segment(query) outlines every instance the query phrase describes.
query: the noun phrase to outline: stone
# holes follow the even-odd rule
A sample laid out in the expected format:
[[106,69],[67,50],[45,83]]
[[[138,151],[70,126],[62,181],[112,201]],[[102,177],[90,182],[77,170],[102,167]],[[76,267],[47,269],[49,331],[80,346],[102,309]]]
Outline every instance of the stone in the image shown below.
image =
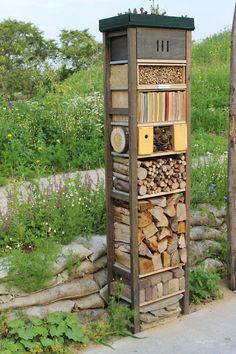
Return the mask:
[[183,298],[183,294],[179,294],[174,296],[173,296],[167,299],[164,299],[157,302],[156,303],[144,306],[143,305],[140,309],[140,313],[144,313],[157,310],[159,309],[166,308],[166,307],[174,304],[179,301]]
[[208,216],[205,212],[201,211],[191,211],[190,220],[190,225],[193,226],[204,226],[209,224],[209,220]]
[[165,283],[172,279],[173,277],[173,275],[171,271],[168,271],[164,272],[161,274],[163,284],[164,283]]
[[154,311],[153,311],[150,313],[156,317],[161,318],[165,318],[172,317],[173,315],[173,313],[180,313],[181,310],[179,306],[177,307],[175,307],[177,308],[171,311],[167,311],[166,309],[161,309]]
[[177,268],[172,270],[171,269],[172,275],[173,273],[174,278],[180,278],[184,276],[184,270],[181,268]]
[[42,318],[46,317],[49,313],[58,312],[72,312],[73,309],[75,304],[75,301],[69,300],[65,300],[63,301],[59,301],[48,305],[42,306],[34,306],[23,309],[27,317],[34,316],[41,318]]
[[88,296],[75,300],[75,304],[74,311],[78,311],[81,309],[89,309],[100,308],[104,308],[105,304],[104,301],[99,294],[93,294]]
[[190,241],[190,256],[189,258],[191,267],[192,266],[194,266],[199,260],[200,259],[209,252],[210,247],[213,247],[220,250],[222,246],[221,245],[221,244],[215,241],[211,240],[206,240],[202,241]]
[[192,227],[190,231],[190,239],[193,241],[209,240],[213,240],[221,235],[221,233],[219,230],[212,228],[201,226],[194,226],[196,227]]
[[178,309],[179,310],[180,309],[180,305],[179,302],[176,302],[176,303],[166,307],[165,309],[168,311],[174,311]]
[[201,261],[201,267],[205,268],[203,269],[208,269],[210,268],[215,270],[219,270],[219,269],[224,267],[223,263],[217,259],[210,258],[206,258],[202,263]]
[[104,309],[92,309],[88,310],[81,310],[78,312],[77,313],[77,318],[79,322],[80,323],[85,324],[96,321],[104,321],[107,319],[108,315],[106,310]]
[[151,323],[156,321],[156,317],[153,315],[149,313],[143,313],[141,314],[140,315],[140,321],[146,323]]
[[93,274],[93,277],[95,281],[96,281],[100,288],[104,287],[107,283],[108,282],[108,278],[107,269],[102,269]]
[[175,278],[173,279],[171,279],[168,283],[168,293],[171,294],[179,291],[179,279]]

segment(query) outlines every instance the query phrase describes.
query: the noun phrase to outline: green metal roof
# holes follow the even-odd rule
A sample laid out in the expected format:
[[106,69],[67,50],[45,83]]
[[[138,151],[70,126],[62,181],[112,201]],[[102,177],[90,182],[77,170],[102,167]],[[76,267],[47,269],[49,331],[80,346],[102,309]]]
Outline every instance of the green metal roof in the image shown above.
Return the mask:
[[129,27],[147,27],[164,28],[175,29],[194,30],[194,19],[185,17],[176,17],[157,15],[132,14],[131,14],[124,14],[126,15],[121,15],[100,20],[99,23],[99,30],[102,32],[108,32],[123,29]]

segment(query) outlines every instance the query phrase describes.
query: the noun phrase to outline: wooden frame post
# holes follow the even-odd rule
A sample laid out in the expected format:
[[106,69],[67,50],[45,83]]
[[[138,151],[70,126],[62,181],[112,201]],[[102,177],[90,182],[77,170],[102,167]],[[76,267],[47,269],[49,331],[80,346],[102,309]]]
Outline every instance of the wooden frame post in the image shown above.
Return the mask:
[[233,23],[231,38],[231,68],[230,91],[230,99],[229,122],[229,136],[228,159],[228,278],[229,288],[232,290],[236,290],[236,5],[235,8]]

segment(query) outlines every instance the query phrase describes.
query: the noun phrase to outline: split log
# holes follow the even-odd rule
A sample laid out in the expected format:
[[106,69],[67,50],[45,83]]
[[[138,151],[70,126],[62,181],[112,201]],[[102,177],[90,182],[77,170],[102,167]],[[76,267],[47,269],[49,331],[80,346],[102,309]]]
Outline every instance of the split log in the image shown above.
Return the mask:
[[174,251],[171,255],[171,266],[175,266],[179,264],[180,262],[180,258],[178,250]]
[[146,211],[141,213],[138,215],[138,226],[141,228],[145,227],[151,224],[152,222],[152,214],[151,216],[150,212]]
[[142,242],[139,246],[139,255],[145,257],[150,258],[154,257],[153,256],[152,252],[149,249],[146,244]]
[[171,263],[171,257],[165,250],[162,254],[162,257],[163,267],[166,268],[170,267]]
[[183,203],[178,203],[177,206],[177,219],[180,223],[180,221],[185,221],[186,219],[186,205]]
[[154,271],[153,258],[152,259],[152,260],[146,258],[140,257],[139,258],[139,274],[144,274]]
[[183,234],[179,237],[178,242],[179,248],[184,249],[182,248],[186,248],[186,244],[185,235]]
[[35,293],[31,294],[26,297],[22,297],[16,298],[6,304],[0,304],[0,311],[2,311],[14,308],[19,308],[32,306],[39,305],[47,305],[56,301],[70,299],[74,299],[89,295],[98,292],[99,288],[97,284],[94,280],[90,279],[81,279],[68,283],[59,285],[53,288],[47,289],[40,292]]
[[114,188],[119,191],[126,192],[124,193],[129,193],[129,183],[125,181],[121,180],[117,178],[115,178],[113,182]]
[[160,207],[165,208],[167,204],[167,202],[166,197],[159,197],[157,198],[152,198],[150,201],[152,204]]
[[167,248],[168,244],[168,240],[169,239],[166,238],[162,239],[162,240],[158,242],[158,249],[159,253],[163,253]]
[[178,223],[178,234],[182,234],[186,232],[186,225],[184,221],[182,221]]
[[141,212],[145,211],[152,208],[153,206],[151,202],[152,201],[139,201],[138,206],[138,210]]
[[155,270],[159,270],[163,268],[163,266],[161,256],[157,251],[156,253],[154,253],[152,260],[153,265],[154,269]]
[[164,238],[170,236],[171,236],[171,232],[170,232],[169,228],[164,227],[164,228],[161,229],[161,232],[162,233],[158,234],[157,239],[158,237],[158,241],[160,241]]
[[150,237],[151,238],[145,240],[145,242],[151,251],[155,252],[158,251],[158,244],[156,236],[154,236]]
[[147,239],[151,237],[156,234],[158,230],[154,223],[151,224],[144,228],[142,230],[146,239]]
[[154,208],[150,210],[150,212],[152,215],[154,219],[157,223],[157,227],[167,227],[168,225],[168,220],[164,213],[163,209],[160,207],[154,207]]
[[88,296],[75,300],[74,311],[77,311],[83,309],[91,309],[104,308],[105,304],[103,299],[101,298],[99,294],[93,294]]
[[187,252],[186,248],[182,248],[184,249],[180,249],[179,252],[181,262],[186,263],[187,261]]
[[170,226],[173,232],[177,233],[178,232],[178,228],[179,224],[178,226],[178,221],[176,217],[172,218],[170,220]]
[[174,253],[177,250],[178,246],[178,239],[177,235],[173,235],[171,239],[169,241],[167,249],[167,252],[170,254]]
[[176,214],[176,209],[174,205],[172,204],[168,204],[170,205],[166,205],[168,206],[164,208],[164,213],[170,217],[174,217]]

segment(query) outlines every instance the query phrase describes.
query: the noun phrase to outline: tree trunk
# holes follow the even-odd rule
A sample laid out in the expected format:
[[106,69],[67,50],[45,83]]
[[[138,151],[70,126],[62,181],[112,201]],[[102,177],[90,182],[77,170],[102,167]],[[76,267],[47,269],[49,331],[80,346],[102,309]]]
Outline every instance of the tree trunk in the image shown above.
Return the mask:
[[231,38],[231,70],[230,93],[230,99],[229,122],[229,134],[228,167],[228,274],[229,288],[232,290],[236,290],[236,5],[235,8],[233,23]]

